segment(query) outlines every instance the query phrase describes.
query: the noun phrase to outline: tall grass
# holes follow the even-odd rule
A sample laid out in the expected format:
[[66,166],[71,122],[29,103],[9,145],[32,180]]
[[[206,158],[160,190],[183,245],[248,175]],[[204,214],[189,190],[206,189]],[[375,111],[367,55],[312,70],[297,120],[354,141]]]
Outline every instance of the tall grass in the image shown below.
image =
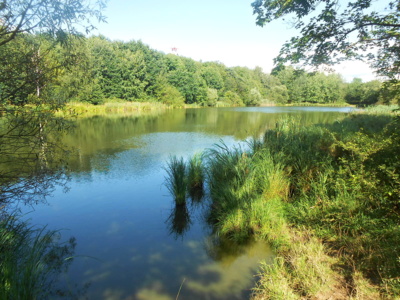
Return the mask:
[[[380,112],[376,109],[371,112],[356,112],[339,121],[324,125],[302,126],[300,119],[289,118],[280,121],[261,138],[250,141],[247,148],[231,147],[221,143],[205,152],[203,165],[206,170],[206,186],[210,199],[208,218],[219,238],[236,242],[242,242],[253,238],[266,240],[276,252],[276,261],[271,265],[264,265],[260,275],[260,282],[254,293],[254,299],[357,299],[400,298],[400,265],[399,261],[400,245],[400,118],[397,113],[384,109]],[[185,174],[183,166],[178,173]]]
[[209,215],[209,219],[221,234],[226,235],[239,242],[246,240],[255,234],[262,237],[273,236],[277,239],[271,238],[272,244],[287,244],[287,237],[284,233],[285,227],[282,217],[282,201],[288,197],[289,184],[282,167],[268,151],[246,151],[239,147],[229,148],[223,143],[208,151],[208,183],[212,204]]
[[165,169],[167,171],[167,175],[165,179],[165,183],[170,192],[174,197],[176,205],[185,205],[187,196],[190,196],[192,203],[199,203],[204,195],[204,191],[205,173],[201,154],[194,154],[187,163],[182,157],[178,158],[175,156],[171,156]]
[[222,238],[241,242],[253,237],[267,241],[276,251],[277,259],[273,265],[264,265],[254,297],[258,299],[327,299],[332,297],[361,299],[392,298],[400,297],[400,266],[399,262],[400,244],[400,178],[400,119],[396,113],[385,109],[380,112],[376,109],[371,112],[356,112],[339,121],[324,125],[302,126],[301,121],[294,118],[281,120],[261,138],[250,141],[247,148],[231,147],[221,143],[205,153],[206,183],[210,197],[209,219],[216,233]]
[[369,114],[392,114],[395,112],[399,113],[399,109],[400,109],[399,105],[381,105],[379,106],[372,106],[365,108],[365,111]]
[[171,156],[169,160],[165,169],[167,173],[167,177],[165,179],[165,183],[168,189],[173,196],[175,201],[176,205],[186,205],[187,179],[187,168],[186,163],[182,157],[178,158],[175,156]]
[[202,158],[202,154],[198,153],[198,154],[193,155],[190,159],[188,163],[187,178],[188,176],[188,192],[193,201],[200,201],[203,195],[204,184],[205,180],[205,174],[203,166]]
[[46,299],[50,296],[55,296],[60,291],[57,285],[57,276],[67,268],[70,262],[74,251],[75,243],[74,238],[64,244],[59,243],[59,234],[55,231],[48,231],[44,228],[36,229],[26,222],[19,221],[15,216],[6,216],[0,222],[0,299]]
[[58,112],[58,115],[66,117],[73,116],[86,116],[105,115],[114,113],[115,114],[132,113],[137,112],[159,110],[168,109],[168,106],[158,102],[139,102],[115,101],[111,100],[103,104],[95,105],[89,103],[77,102],[71,102],[67,103],[63,109]]

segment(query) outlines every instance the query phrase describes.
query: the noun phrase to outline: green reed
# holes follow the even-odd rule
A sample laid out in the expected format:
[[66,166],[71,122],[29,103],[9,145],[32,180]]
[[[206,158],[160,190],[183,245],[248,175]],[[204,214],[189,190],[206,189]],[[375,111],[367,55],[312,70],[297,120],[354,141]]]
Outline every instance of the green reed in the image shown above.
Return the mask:
[[165,169],[168,175],[165,179],[165,183],[168,189],[173,196],[175,201],[176,205],[186,205],[187,181],[188,183],[187,176],[187,168],[186,163],[182,157],[178,158],[175,156],[171,156],[169,160]]
[[187,189],[188,187],[188,192],[192,199],[196,199],[200,198],[201,200],[201,196],[203,192],[205,179],[205,174],[202,161],[202,155],[200,154],[195,154],[195,155],[191,157],[188,163],[187,178],[188,176],[188,184]]
[[60,287],[57,284],[57,279],[59,274],[65,271],[72,260],[75,244],[74,238],[66,243],[59,243],[60,236],[57,231],[47,231],[45,227],[39,228],[35,228],[27,223],[19,220],[14,216],[4,216],[0,222],[0,299],[46,299],[50,296],[54,296]]

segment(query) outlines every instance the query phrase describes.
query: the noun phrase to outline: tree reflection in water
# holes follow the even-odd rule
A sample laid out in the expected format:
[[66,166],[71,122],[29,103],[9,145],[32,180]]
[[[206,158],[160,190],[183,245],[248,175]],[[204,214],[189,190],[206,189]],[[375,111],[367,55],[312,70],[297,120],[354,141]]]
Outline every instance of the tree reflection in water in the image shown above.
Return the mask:
[[68,121],[55,117],[52,112],[39,107],[27,108],[16,108],[4,110],[0,107],[0,116],[4,114],[0,119],[0,204],[6,204],[18,202],[28,204],[34,204],[40,201],[45,201],[46,196],[50,195],[56,185],[66,185],[67,179],[65,167],[68,153],[61,141],[61,137],[71,125]]
[[73,260],[76,244],[75,238],[71,238],[65,242],[61,242],[61,234],[57,231],[48,230],[44,227],[32,226],[29,222],[23,221],[16,215],[7,215],[3,213],[0,222],[0,299],[47,299],[50,297],[75,297],[84,293],[84,289],[72,291],[59,280],[61,274],[66,273]]
[[73,291],[59,280],[61,274],[66,273],[74,255],[76,243],[74,237],[62,243],[60,231],[46,230],[46,226],[37,226],[23,220],[24,216],[14,212],[19,204],[32,205],[46,201],[46,197],[50,195],[56,186],[66,186],[68,179],[65,167],[66,151],[61,142],[61,136],[68,126],[66,121],[56,118],[51,111],[38,107],[28,107],[8,109],[4,112],[4,107],[0,107],[0,174],[0,299],[47,299],[51,297],[71,298],[80,296],[84,293],[84,289],[74,289]]

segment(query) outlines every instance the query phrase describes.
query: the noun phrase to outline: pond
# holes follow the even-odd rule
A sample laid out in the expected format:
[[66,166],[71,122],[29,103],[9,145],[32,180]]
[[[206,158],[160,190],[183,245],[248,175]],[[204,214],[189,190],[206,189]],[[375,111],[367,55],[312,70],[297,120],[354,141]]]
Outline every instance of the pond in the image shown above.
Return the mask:
[[67,192],[61,187],[56,189],[46,203],[23,209],[33,224],[47,225],[48,229],[60,229],[63,237],[75,236],[77,240],[76,255],[65,280],[72,286],[89,284],[85,293],[88,299],[177,299],[226,299],[247,299],[252,293],[260,260],[272,261],[273,254],[267,244],[260,242],[251,242],[246,245],[236,245],[229,241],[219,239],[212,235],[212,228],[206,223],[207,202],[190,203],[187,210],[176,210],[172,198],[164,184],[166,173],[164,168],[170,155],[188,157],[223,141],[228,146],[252,136],[259,136],[269,128],[273,128],[278,120],[288,116],[300,117],[305,124],[330,122],[345,115],[351,108],[277,107],[258,108],[213,108],[161,111],[127,115],[114,115],[79,119],[64,141],[73,150],[68,160],[70,179]]

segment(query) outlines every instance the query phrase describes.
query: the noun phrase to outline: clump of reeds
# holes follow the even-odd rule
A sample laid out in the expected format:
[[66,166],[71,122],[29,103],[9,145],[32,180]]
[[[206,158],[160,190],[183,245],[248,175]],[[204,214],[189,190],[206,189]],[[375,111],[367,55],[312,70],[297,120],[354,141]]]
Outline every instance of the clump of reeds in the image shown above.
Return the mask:
[[202,162],[202,154],[196,154],[192,156],[188,163],[188,168],[187,172],[188,182],[187,188],[190,196],[194,201],[202,199],[204,186],[205,177],[204,170]]
[[171,156],[167,164],[166,170],[168,175],[165,179],[166,179],[166,183],[165,183],[167,187],[170,192],[174,197],[176,205],[186,205],[187,179],[187,168],[186,163],[182,157],[178,158],[175,156]]
[[188,194],[191,197],[193,201],[199,201],[203,197],[203,193],[205,178],[205,174],[202,162],[202,154],[195,154],[187,163],[182,157],[178,158],[175,156],[171,156],[165,169],[167,172],[166,185],[172,195],[174,196],[176,205],[186,205],[186,200]]

